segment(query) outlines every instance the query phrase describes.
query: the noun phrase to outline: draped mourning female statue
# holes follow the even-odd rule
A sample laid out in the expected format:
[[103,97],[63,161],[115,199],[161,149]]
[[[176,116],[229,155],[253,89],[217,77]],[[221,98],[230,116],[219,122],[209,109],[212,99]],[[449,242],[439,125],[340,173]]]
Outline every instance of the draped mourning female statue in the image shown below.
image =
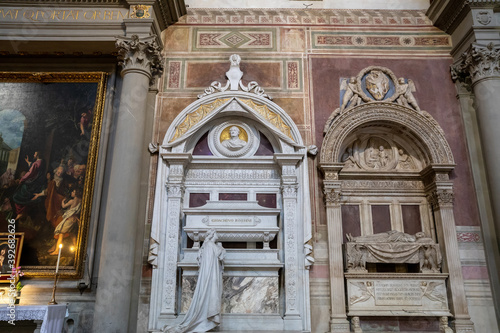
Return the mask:
[[225,254],[225,250],[220,243],[216,243],[218,238],[215,229],[210,229],[206,234],[204,242],[198,253],[199,275],[191,304],[182,323],[178,325],[164,328],[163,332],[174,333],[197,332],[206,332],[216,327],[220,324],[221,301],[222,295],[222,282],[223,262]]

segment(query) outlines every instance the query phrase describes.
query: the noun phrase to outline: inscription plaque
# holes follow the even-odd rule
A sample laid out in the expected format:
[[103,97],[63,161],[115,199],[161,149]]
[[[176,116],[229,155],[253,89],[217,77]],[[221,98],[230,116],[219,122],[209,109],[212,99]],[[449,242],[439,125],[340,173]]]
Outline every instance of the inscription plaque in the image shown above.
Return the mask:
[[375,281],[374,285],[375,297],[375,305],[401,305],[422,306],[422,291],[420,285],[420,281],[413,281],[409,280],[405,281]]

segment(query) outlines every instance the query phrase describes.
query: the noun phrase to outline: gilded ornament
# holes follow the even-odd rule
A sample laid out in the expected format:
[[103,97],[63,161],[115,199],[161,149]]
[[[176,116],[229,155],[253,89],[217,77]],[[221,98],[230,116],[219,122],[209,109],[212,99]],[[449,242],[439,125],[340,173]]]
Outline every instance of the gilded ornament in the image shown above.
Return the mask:
[[131,13],[129,18],[144,19],[152,17],[149,11],[151,8],[151,6],[143,5],[134,5],[130,7]]
[[262,105],[256,104],[253,100],[247,99],[240,99],[240,101],[247,105],[254,110],[260,114],[264,119],[268,121],[280,131],[287,136],[292,139],[293,139],[290,128],[282,119],[279,115],[271,111],[266,105]]
[[181,124],[177,126],[176,131],[174,137],[170,141],[170,143],[174,141],[185,134],[186,132],[203,119],[209,114],[210,114],[219,107],[223,105],[231,99],[227,98],[225,99],[218,99],[208,104],[203,104],[194,111],[188,114],[184,120]]

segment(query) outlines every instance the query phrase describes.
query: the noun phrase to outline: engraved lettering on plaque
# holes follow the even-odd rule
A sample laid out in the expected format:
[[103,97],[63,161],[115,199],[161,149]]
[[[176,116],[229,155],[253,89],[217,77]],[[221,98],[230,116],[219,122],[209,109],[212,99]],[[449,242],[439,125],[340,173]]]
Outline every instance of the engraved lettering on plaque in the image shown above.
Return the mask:
[[397,305],[420,306],[422,305],[422,293],[419,281],[375,281],[374,291],[375,289],[375,305]]

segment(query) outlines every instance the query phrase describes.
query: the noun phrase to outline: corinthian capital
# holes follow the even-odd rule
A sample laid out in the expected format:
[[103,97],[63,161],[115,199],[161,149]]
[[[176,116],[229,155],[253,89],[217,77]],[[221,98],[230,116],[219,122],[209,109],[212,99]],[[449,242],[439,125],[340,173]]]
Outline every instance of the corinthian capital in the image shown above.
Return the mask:
[[324,189],[324,196],[325,202],[327,206],[336,206],[340,205],[342,196],[339,190],[331,189]]
[[118,55],[119,65],[122,66],[122,75],[130,71],[140,72],[154,80],[155,77],[161,75],[163,68],[163,59],[160,48],[156,43],[154,35],[142,38],[136,35],[132,35],[131,37],[117,37],[116,46],[118,50]]
[[463,53],[460,62],[451,66],[451,76],[454,81],[466,82],[469,81],[473,84],[479,80],[494,76],[500,76],[500,46],[491,43],[486,46],[477,44],[473,44],[467,51]]
[[427,196],[429,202],[434,208],[451,207],[453,206],[454,199],[454,195],[453,191],[449,190],[444,190],[440,189],[432,192],[428,194],[428,198]]

